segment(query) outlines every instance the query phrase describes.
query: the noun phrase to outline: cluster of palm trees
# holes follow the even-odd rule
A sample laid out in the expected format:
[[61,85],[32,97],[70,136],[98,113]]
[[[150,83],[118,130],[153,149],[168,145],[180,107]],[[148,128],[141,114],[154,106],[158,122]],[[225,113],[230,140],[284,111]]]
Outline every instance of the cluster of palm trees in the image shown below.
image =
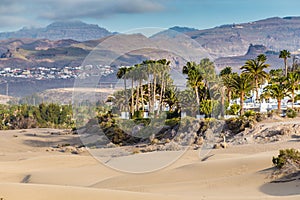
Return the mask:
[[[120,67],[117,73],[117,79],[124,79],[124,90],[114,93],[116,103],[120,109],[131,113],[131,115],[137,112],[141,111],[145,111],[145,107],[149,113],[159,112],[164,109],[166,98],[172,94],[171,90],[172,90],[173,84],[172,80],[169,75],[170,67],[170,61],[163,59],[158,60],[147,60],[133,66],[127,67]],[[131,84],[130,89],[127,89],[127,80],[130,80]],[[169,105],[173,103],[169,103]]]
[[[292,108],[293,108],[295,100],[295,92],[299,89],[300,79],[300,71],[294,68],[292,68],[289,72],[288,68],[287,59],[291,56],[290,52],[286,50],[282,50],[279,55],[279,58],[283,58],[284,62],[284,70],[280,69],[275,70],[271,70],[269,74],[265,70],[270,66],[266,63],[267,57],[263,54],[259,55],[254,59],[247,60],[244,65],[240,68],[243,72],[239,75],[238,73],[232,73],[230,67],[225,68],[221,71],[220,76],[222,77],[223,83],[226,88],[227,92],[227,98],[230,102],[232,92],[238,95],[240,100],[240,114],[243,115],[244,113],[244,100],[246,96],[249,96],[249,91],[255,91],[256,96],[255,100],[259,102],[263,99],[268,100],[272,98],[276,99],[278,105],[277,109],[280,110],[281,108],[281,100],[288,96],[291,96]],[[269,84],[265,87],[261,96],[259,96],[258,90],[260,86],[266,82],[267,80]]]
[[[200,112],[200,114],[204,114],[209,118],[214,111],[219,116],[224,116],[225,108],[231,101],[231,99],[239,98],[240,108],[240,115],[244,114],[244,99],[250,97],[251,93],[255,95],[256,102],[260,102],[264,99],[267,100],[271,98],[277,99],[279,111],[281,107],[281,102],[284,97],[290,95],[293,103],[295,100],[295,91],[299,90],[300,76],[300,71],[293,67],[289,71],[287,60],[291,55],[289,51],[283,49],[278,56],[284,60],[284,69],[271,70],[269,73],[266,71],[270,64],[266,64],[267,59],[266,55],[262,54],[253,59],[247,60],[241,68],[241,73],[234,73],[231,67],[226,67],[220,71],[219,75],[216,74],[214,63],[207,58],[203,59],[198,63],[188,61],[181,71],[186,76],[188,89],[180,91],[173,85],[173,81],[170,76],[170,62],[165,59],[157,60],[148,60],[130,67],[120,67],[117,73],[117,77],[124,80],[124,90],[115,93],[115,102],[120,110],[126,111],[132,114],[138,111],[145,111],[145,106],[149,113],[158,113],[163,110],[167,105],[172,110],[182,111],[185,108],[193,113]],[[269,83],[264,89],[263,93],[259,96],[259,88],[267,82]],[[128,86],[128,80],[132,86]]]

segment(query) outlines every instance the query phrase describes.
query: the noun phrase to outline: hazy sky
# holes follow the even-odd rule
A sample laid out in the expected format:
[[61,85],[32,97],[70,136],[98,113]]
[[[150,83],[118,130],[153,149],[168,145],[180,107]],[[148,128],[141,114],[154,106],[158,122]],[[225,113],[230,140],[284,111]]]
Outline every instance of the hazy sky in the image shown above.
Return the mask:
[[106,28],[111,31],[126,32],[131,29],[147,27],[156,27],[167,28],[178,25],[201,29],[213,27],[224,24],[228,24],[253,21],[260,19],[277,16],[281,17],[288,16],[300,16],[300,0],[0,0],[0,31],[6,31],[17,30],[23,27],[38,27],[45,26],[54,21],[78,19],[88,23],[93,23]]

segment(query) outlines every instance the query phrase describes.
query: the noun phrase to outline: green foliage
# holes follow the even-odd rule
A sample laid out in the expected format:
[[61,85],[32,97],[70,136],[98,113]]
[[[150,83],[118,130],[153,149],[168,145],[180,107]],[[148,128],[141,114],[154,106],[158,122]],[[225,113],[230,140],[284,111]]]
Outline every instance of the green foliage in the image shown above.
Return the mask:
[[173,111],[168,111],[166,112],[167,116],[167,119],[179,118],[180,116],[180,112],[177,110]]
[[297,115],[297,113],[294,109],[288,108],[286,114],[287,117],[290,118],[295,118]]
[[245,110],[244,116],[248,118],[256,116],[256,112],[252,110],[247,110],[246,112]]
[[213,115],[215,117],[219,115],[220,113],[220,105],[218,101],[216,100],[203,100],[202,102],[201,100],[200,107],[200,112],[205,114],[206,117],[211,117]]
[[40,104],[39,106],[35,106],[24,104],[20,105],[0,105],[0,129],[22,129],[40,127],[68,128],[72,128],[74,124],[72,117],[72,109],[71,105],[44,104]]
[[173,119],[169,119],[165,120],[165,125],[167,125],[172,127],[180,123],[180,118],[171,118]]
[[221,70],[219,75],[222,77],[223,76],[228,75],[232,73],[232,68],[228,66],[226,67],[225,68]]
[[243,117],[240,117],[236,118],[232,118],[225,120],[226,128],[232,132],[234,134],[240,133],[240,132],[245,130],[245,128],[247,128],[251,127],[254,122],[254,119],[247,118]]
[[231,105],[229,110],[227,110],[227,114],[230,115],[238,115],[238,114],[240,111],[241,106],[237,104],[232,104],[234,105]]
[[143,117],[144,112],[142,111],[135,111],[133,117],[131,118],[136,119],[142,119]]
[[299,151],[292,148],[293,149],[289,149],[281,150],[280,149],[278,157],[273,157],[272,161],[275,166],[280,169],[289,161],[296,163],[299,163],[300,161],[300,153]]

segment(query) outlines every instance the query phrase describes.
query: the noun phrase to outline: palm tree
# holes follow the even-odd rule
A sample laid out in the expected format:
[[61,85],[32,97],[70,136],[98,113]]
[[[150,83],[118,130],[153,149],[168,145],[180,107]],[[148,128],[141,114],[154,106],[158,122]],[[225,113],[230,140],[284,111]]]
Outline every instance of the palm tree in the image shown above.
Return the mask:
[[288,89],[291,94],[292,102],[292,108],[294,108],[295,92],[295,91],[299,89],[300,76],[299,72],[292,72],[288,73],[287,77],[286,82]]
[[180,110],[181,112],[185,112],[190,115],[193,116],[195,116],[197,112],[198,110],[199,112],[199,105],[197,105],[194,103],[195,99],[195,91],[194,91],[190,88],[187,89],[179,92],[178,97],[180,104]]
[[200,86],[204,86],[203,85],[202,79],[203,80],[202,74],[200,71],[200,67],[194,62],[188,62],[183,68],[182,73],[188,75],[187,80],[188,80],[188,84],[194,91],[195,92],[197,105],[200,106],[199,89]]
[[177,107],[178,109],[179,98],[178,100],[179,96],[179,92],[176,87],[169,87],[166,91],[164,96],[165,100],[164,101],[169,105],[170,109],[170,111],[174,111]]
[[153,65],[156,63],[152,60],[146,60],[142,62],[142,65],[146,74],[146,81],[148,82],[147,91],[148,95],[147,93],[148,99],[148,108],[150,113],[154,112],[152,110],[152,101],[151,94],[152,96],[151,87],[151,77],[153,69]]
[[230,84],[232,88],[234,88],[238,95],[239,95],[240,101],[240,107],[241,107],[240,111],[240,115],[243,115],[244,113],[244,99],[247,94],[253,87],[250,77],[244,74],[240,74],[242,75],[233,76],[232,81]]
[[287,59],[290,58],[291,54],[288,50],[282,50],[281,52],[280,50],[279,58],[282,58],[284,61],[285,72],[285,76],[287,76],[288,70],[288,68]]
[[128,68],[126,67],[123,67],[119,68],[119,69],[117,73],[117,78],[119,79],[123,79],[124,81],[124,92],[126,104],[125,103],[126,107],[125,105],[125,110],[128,111],[128,103],[127,88],[126,80],[128,77],[127,78],[128,74]]
[[259,85],[264,82],[265,79],[268,79],[268,73],[264,71],[268,66],[269,68],[269,64],[265,64],[266,60],[266,56],[263,54],[259,54],[256,59],[253,59],[246,61],[245,65],[240,68],[243,70],[242,73],[250,77],[254,82],[254,86],[256,94],[256,100],[258,100],[259,99],[258,92]]
[[111,98],[111,100],[114,105],[115,106],[121,111],[127,108],[128,104],[126,102],[126,96],[124,100],[124,94],[120,91],[118,91],[113,94],[113,98]]
[[167,76],[170,69],[170,61],[165,60],[167,59],[162,59],[157,61],[159,70],[158,76],[159,78],[160,87],[159,102],[159,107],[158,111],[161,110],[162,110],[162,106],[163,102],[162,103],[164,92],[165,92],[166,82]]
[[220,71],[219,76],[222,76],[220,77],[231,74],[232,72],[232,68],[229,66],[226,67]]
[[228,103],[230,103],[232,94],[232,90],[235,89],[231,87],[232,77],[238,74],[235,73],[232,73],[232,68],[230,67],[226,67],[222,70],[221,70],[220,74],[223,86],[225,87],[227,99]]
[[277,108],[279,112],[281,108],[281,102],[284,97],[287,96],[287,91],[288,89],[286,85],[282,83],[276,83],[278,84],[273,84],[269,85],[264,88],[264,92],[268,93],[268,95],[269,95],[273,98],[277,99],[278,106]]
[[131,114],[134,114],[134,67],[132,66],[128,68],[127,76],[131,79],[131,109],[130,107]]

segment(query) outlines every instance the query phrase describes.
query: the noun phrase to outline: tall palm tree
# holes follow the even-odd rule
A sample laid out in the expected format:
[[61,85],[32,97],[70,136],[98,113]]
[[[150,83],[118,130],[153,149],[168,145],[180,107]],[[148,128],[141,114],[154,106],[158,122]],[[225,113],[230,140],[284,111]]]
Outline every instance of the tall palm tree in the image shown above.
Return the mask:
[[199,89],[200,86],[204,86],[203,85],[202,79],[203,80],[202,74],[200,70],[200,66],[198,65],[194,62],[188,62],[183,68],[182,72],[183,74],[187,74],[188,85],[194,90],[196,97],[196,101],[198,106],[200,106]]
[[288,50],[284,49],[285,50],[280,51],[279,58],[282,58],[284,61],[285,72],[285,76],[287,76],[288,70],[288,66],[287,59],[290,58],[291,54]]
[[210,89],[211,85],[212,84],[216,81],[217,77],[215,70],[215,67],[213,62],[208,58],[205,58],[201,60],[199,64],[200,66],[200,71],[202,75],[203,79],[202,82],[204,83],[203,94],[204,94],[203,99],[209,99],[211,94],[209,93],[211,93]]
[[131,114],[134,114],[134,67],[132,66],[128,68],[127,76],[131,79],[131,105],[130,110]]
[[227,98],[228,103],[230,103],[232,94],[234,87],[233,89],[231,85],[232,79],[232,77],[238,74],[234,73],[232,73],[232,68],[230,67],[225,67],[225,68],[221,70],[219,75],[221,78],[222,83],[225,88],[225,90]]
[[160,92],[159,105],[160,103],[159,108],[159,110],[162,110],[163,104],[162,99],[163,101],[163,96],[165,92],[166,84],[167,79],[169,74],[168,73],[170,69],[170,61],[165,60],[167,59],[161,59],[163,60],[159,60],[158,63],[160,64],[159,68],[160,66],[159,80],[160,78]]
[[295,91],[299,89],[300,77],[300,76],[299,72],[291,72],[289,73],[288,73],[287,77],[286,82],[288,89],[291,94],[292,102],[292,108],[294,108],[295,92]]
[[242,73],[250,77],[254,82],[254,87],[256,94],[256,100],[258,100],[259,99],[258,92],[259,85],[264,82],[265,79],[268,79],[268,73],[264,71],[265,69],[269,67],[269,64],[266,64],[266,56],[263,54],[259,54],[256,59],[251,59],[246,61],[245,65],[240,68],[243,70]]
[[233,76],[231,84],[231,87],[235,89],[235,90],[239,96],[240,100],[240,107],[241,107],[240,111],[240,115],[243,115],[244,113],[244,99],[248,92],[253,89],[253,83],[252,85],[250,77],[244,74],[240,74],[242,75]]
[[153,67],[155,63],[153,60],[146,60],[142,62],[142,65],[147,76],[146,75],[146,80],[148,83],[147,89],[148,103],[148,109],[150,110],[147,110],[151,113],[154,111],[152,111],[153,109],[151,97],[152,95],[151,88],[152,88],[151,85],[152,80],[151,79],[153,68]]
[[119,68],[119,69],[117,73],[117,78],[119,79],[123,79],[124,81],[124,88],[125,102],[126,100],[125,104],[126,102],[125,110],[128,111],[128,101],[127,90],[127,86],[126,81],[128,77],[128,68],[126,67],[123,67]]

